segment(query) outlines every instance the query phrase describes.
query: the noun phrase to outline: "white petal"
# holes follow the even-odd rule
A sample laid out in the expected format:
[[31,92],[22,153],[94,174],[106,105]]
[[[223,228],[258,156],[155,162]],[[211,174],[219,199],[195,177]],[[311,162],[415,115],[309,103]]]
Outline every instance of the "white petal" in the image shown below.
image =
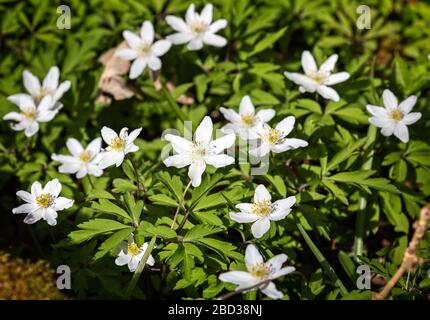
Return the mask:
[[259,157],[263,157],[269,153],[271,149],[270,150],[271,146],[267,143],[263,142],[259,147],[251,150],[249,152],[252,156]]
[[284,137],[290,133],[293,130],[295,121],[295,117],[293,116],[288,116],[288,117],[284,119],[276,125],[275,129],[280,131],[282,133],[282,137]]
[[140,35],[143,41],[147,44],[152,44],[154,40],[154,29],[153,24],[149,21],[144,21],[141,28],[140,33]]
[[54,226],[57,224],[57,220],[58,215],[56,211],[50,208],[46,208],[48,209],[43,210],[43,214],[42,217],[50,226]]
[[172,43],[176,45],[183,44],[188,42],[192,40],[195,37],[190,33],[174,33],[176,34],[169,35],[166,39],[170,41]]
[[291,209],[291,207],[295,204],[296,200],[297,199],[293,196],[288,197],[288,198],[276,201],[273,205],[274,210],[270,215],[270,220],[277,221],[283,219],[290,213]]
[[126,139],[127,144],[128,143],[132,143],[140,134],[142,130],[142,128],[138,128],[134,130],[129,134],[128,135]]
[[212,33],[205,33],[203,37],[203,42],[209,45],[215,46],[218,47],[222,47],[226,45],[227,44],[227,40],[223,37]]
[[[55,91],[53,98],[55,102],[56,101],[59,100],[64,94],[66,92],[70,89],[71,85],[71,81],[67,81],[69,80],[62,82]],[[62,107],[58,107],[59,110]]]
[[121,154],[117,152],[109,151],[102,153],[102,156],[99,163],[99,167],[102,169],[104,169],[117,163],[117,162],[121,156]]
[[196,19],[195,9],[195,5],[191,3],[187,10],[185,20],[187,24],[189,24],[194,21],[195,17]]
[[223,152],[223,150],[227,149],[234,145],[236,138],[235,134],[230,133],[226,135],[211,142],[209,146],[211,153],[216,154]]
[[320,66],[319,70],[325,72],[332,72],[338,59],[338,55],[337,54],[333,54]]
[[33,122],[29,124],[29,125],[25,127],[25,132],[24,132],[27,137],[31,137],[38,132],[39,128],[39,126],[37,122],[33,121]]
[[185,155],[179,154],[178,155],[174,155],[169,157],[162,161],[168,167],[174,166],[174,167],[178,168],[182,168],[191,164],[191,158]]
[[280,299],[284,297],[284,294],[276,288],[275,284],[272,282],[271,282],[265,286],[261,290],[264,294],[273,299]]
[[250,203],[239,203],[241,204],[237,204],[235,207],[241,211],[243,213],[252,214],[252,204]]
[[329,87],[322,85],[321,85],[316,88],[317,91],[323,98],[335,101],[335,102],[339,101],[340,98],[337,92],[333,89]]
[[128,269],[129,267],[130,272],[134,272],[137,268],[140,261],[136,256],[132,256],[128,264]]
[[227,20],[223,19],[218,19],[220,20],[217,20],[209,26],[208,31],[208,32],[212,33],[216,33],[217,32],[221,29],[224,29],[227,25]]
[[138,56],[138,52],[132,49],[126,48],[125,49],[121,49],[117,50],[116,49],[115,56],[126,60],[133,60],[137,58]]
[[241,121],[241,117],[240,116],[236,111],[232,109],[229,109],[222,107],[221,106],[220,111],[224,117],[231,122],[239,122]]
[[281,269],[283,264],[287,261],[288,258],[286,254],[281,254],[277,255],[268,260],[266,264],[269,266],[273,273],[280,270]]
[[318,71],[317,70],[317,66],[314,58],[310,52],[309,51],[305,51],[302,53],[301,60],[302,67],[305,73],[307,74]]
[[[43,110],[38,112],[37,119],[35,119],[39,122],[48,122],[50,121],[57,115],[58,111],[56,110]],[[50,96],[45,96],[48,97]]]
[[46,96],[44,96],[40,102],[37,107],[38,112],[40,113],[48,111],[53,107],[54,101],[52,97],[53,96],[48,95]]
[[97,165],[93,164],[95,165],[89,164],[88,167],[88,173],[91,175],[96,176],[94,177],[99,177],[103,174],[103,170],[99,168],[99,167],[97,162]]
[[23,115],[17,112],[10,112],[3,116],[3,120],[9,120],[18,121],[22,121],[24,117],[23,116]]
[[155,264],[155,260],[152,255],[150,255],[147,260],[146,263],[147,265],[152,266]]
[[53,209],[56,211],[60,211],[66,209],[67,209],[73,206],[74,201],[70,199],[63,197],[60,197],[56,198],[53,205]]
[[188,32],[188,28],[186,24],[183,19],[173,16],[170,15],[165,18],[167,24],[175,30],[181,33],[185,33]]
[[213,13],[213,5],[211,4],[207,4],[203,9],[201,12],[200,17],[205,23],[209,25],[212,21]]
[[99,136],[98,138],[93,139],[88,145],[86,148],[86,151],[91,152],[92,155],[95,155],[99,153],[101,149],[102,140]]
[[346,81],[350,77],[349,73],[345,72],[339,72],[341,73],[336,73],[329,76],[328,79],[323,83],[326,85],[333,85]]
[[213,167],[219,168],[227,166],[233,164],[235,161],[233,157],[223,154],[219,155],[214,155],[206,156],[205,158],[205,162],[210,165],[215,166]]
[[41,209],[37,209],[39,210],[34,211],[26,216],[24,220],[24,223],[29,224],[33,224],[40,220],[42,218],[43,210]]
[[17,192],[16,195],[24,201],[28,203],[30,203],[34,202],[35,198],[35,197],[32,196],[32,194],[26,191],[21,190]]
[[61,184],[58,179],[54,179],[49,181],[48,182],[43,189],[43,193],[47,193],[55,197],[57,197],[60,193],[62,188]]
[[141,75],[144,70],[146,67],[147,63],[147,59],[145,58],[137,58],[132,64],[130,68],[129,77],[130,79],[134,79]]
[[68,155],[61,155],[53,154],[51,157],[52,160],[57,161],[62,163],[71,164],[80,164],[80,160],[72,156]]
[[172,146],[174,150],[178,153],[182,154],[186,153],[190,150],[192,146],[192,142],[182,137],[176,135],[170,134],[166,134],[164,138],[171,143]]
[[284,72],[284,74],[288,79],[292,81],[296,84],[301,86],[305,91],[311,92],[315,92],[316,89],[318,85],[316,82],[305,75],[297,73],[294,73]]
[[15,214],[29,213],[33,212],[38,209],[38,206],[33,203],[25,203],[27,204],[23,204],[17,207],[12,209],[12,213]]
[[170,41],[166,40],[159,40],[154,43],[151,48],[151,52],[157,56],[161,56],[165,54],[171,47],[172,43]]
[[126,254],[122,251],[120,251],[117,258],[115,260],[115,264],[119,266],[122,266],[128,264],[131,258],[130,256]]
[[406,115],[401,121],[403,124],[408,125],[412,124],[418,121],[421,117],[422,116],[421,113],[417,112],[413,112]]
[[381,130],[381,134],[385,136],[391,136],[393,134],[396,127],[394,123],[387,123]]
[[256,215],[251,213],[240,213],[230,212],[229,215],[231,219],[239,223],[249,223],[254,222],[260,218]]
[[366,108],[368,112],[375,116],[379,118],[383,118],[387,120],[388,120],[387,111],[385,108],[378,106],[370,105],[366,105]]
[[209,116],[205,116],[201,123],[199,125],[196,129],[194,136],[194,140],[197,141],[201,142],[205,146],[209,144],[212,139],[213,124],[211,119]]
[[295,271],[296,269],[293,267],[290,266],[288,267],[283,268],[278,271],[277,271],[271,275],[272,279],[273,279],[286,275]]
[[201,183],[201,177],[204,172],[206,168],[206,166],[205,162],[195,162],[191,164],[188,171],[188,175],[192,182],[192,186],[194,187],[198,187]]
[[110,144],[113,139],[118,137],[118,135],[115,131],[108,127],[104,126],[101,131],[101,133],[102,137],[106,144]]
[[374,126],[382,128],[388,125],[391,121],[386,117],[370,117],[368,120],[370,124],[374,125]]
[[198,38],[191,39],[187,46],[187,49],[191,51],[196,51],[202,49],[203,45],[203,43],[202,39]]
[[162,64],[160,59],[157,57],[153,56],[149,58],[147,64],[148,62],[148,66],[151,70],[156,71],[160,69]]
[[36,197],[42,193],[42,186],[40,182],[36,181],[31,185],[31,194],[35,197]]
[[32,95],[34,95],[39,94],[41,87],[39,79],[30,72],[26,70],[24,70],[23,75],[24,86],[28,92]]
[[407,126],[400,123],[398,123],[395,128],[394,131],[394,135],[398,138],[403,142],[405,143],[409,141],[409,134]]
[[385,89],[383,92],[383,98],[384,106],[389,109],[394,109],[398,107],[398,101],[394,94],[388,89]]
[[23,111],[27,111],[28,109],[32,109],[36,108],[33,98],[31,96],[24,94],[20,94],[18,95],[9,96],[8,99],[8,100],[14,103]]
[[400,103],[398,107],[403,114],[408,114],[413,108],[417,101],[417,97],[415,96],[410,96],[405,100]]
[[280,153],[288,150],[292,150],[303,147],[307,147],[308,146],[308,142],[304,140],[295,138],[291,138],[287,139],[284,139],[281,143],[273,145],[271,150],[275,153]]
[[73,138],[69,138],[66,143],[66,145],[70,153],[75,157],[79,157],[80,155],[84,150],[82,146],[79,141]]
[[219,275],[219,279],[224,282],[228,282],[236,284],[242,287],[250,287],[256,283],[256,279],[249,273],[244,271],[228,271],[230,272],[226,272]]
[[257,239],[262,237],[270,228],[270,222],[269,218],[265,217],[263,218],[262,218],[253,223],[252,227],[251,225],[251,230],[254,237],[257,238]]
[[82,166],[82,164],[78,162],[74,162],[76,163],[68,163],[61,165],[58,169],[59,172],[62,173],[66,173],[73,174],[79,171]]
[[261,109],[263,110],[258,111],[256,115],[259,120],[265,123],[270,121],[276,114],[275,110],[271,109]]
[[123,34],[124,39],[126,40],[129,46],[130,47],[134,49],[134,48],[138,48],[141,45],[142,41],[140,37],[136,34],[132,32],[128,31],[124,31]]
[[270,201],[271,200],[271,196],[270,194],[264,185],[261,184],[257,186],[257,187],[255,190],[254,197],[253,201],[256,202],[264,200]]
[[262,256],[255,245],[251,244],[249,244],[246,249],[245,254],[245,262],[247,269],[247,270],[251,270],[253,265],[260,264],[262,264],[264,261]]
[[124,160],[125,154],[121,152],[115,152],[114,156],[112,157],[115,159],[115,163],[116,167],[119,167],[122,163]]
[[240,103],[239,109],[239,113],[241,116],[244,115],[254,114],[255,110],[255,108],[249,96],[247,95],[243,97]]
[[48,73],[46,76],[43,81],[43,88],[44,88],[51,92],[57,89],[59,81],[60,72],[57,66],[54,66],[50,68]]

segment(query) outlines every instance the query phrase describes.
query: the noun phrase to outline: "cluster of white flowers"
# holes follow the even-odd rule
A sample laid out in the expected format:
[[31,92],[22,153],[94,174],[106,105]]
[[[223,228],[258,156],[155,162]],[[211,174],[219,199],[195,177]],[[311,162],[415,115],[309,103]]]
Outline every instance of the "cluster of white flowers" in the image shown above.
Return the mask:
[[[250,155],[261,158],[271,153],[279,153],[308,146],[308,141],[286,137],[294,129],[295,119],[292,115],[284,118],[273,129],[268,123],[277,115],[274,109],[256,110],[249,96],[243,96],[238,111],[221,107],[220,111],[229,122],[220,129],[224,136],[213,140],[213,124],[210,116],[205,116],[197,128],[191,140],[170,133],[164,137],[171,145],[176,154],[162,160],[167,167],[187,168],[192,187],[199,187],[207,165],[219,168],[233,164],[236,160],[224,152],[235,145],[236,136],[245,141],[255,141],[259,146],[249,151]],[[204,7],[200,14],[195,11],[195,5],[190,4],[184,19],[169,15],[166,19],[167,24],[177,32],[164,39],[156,40],[153,23],[144,20],[139,34],[126,30],[122,34],[129,48],[116,50],[115,56],[132,61],[129,73],[129,79],[136,79],[147,67],[153,71],[159,70],[162,65],[160,57],[167,53],[172,45],[186,44],[187,50],[201,50],[204,44],[219,47],[226,46],[227,40],[215,33],[227,26],[227,21],[223,19],[213,21],[213,7],[210,3]],[[101,137],[95,138],[85,149],[77,139],[69,138],[65,144],[71,155],[52,155],[52,159],[61,163],[59,173],[75,174],[79,180],[89,174],[100,178],[106,168],[113,165],[120,166],[128,153],[136,152],[140,148],[133,143],[143,128],[136,129],[129,133],[127,128],[122,128],[118,134],[110,128],[104,126],[101,130]],[[70,87],[70,80],[59,84],[60,71],[55,65],[49,71],[42,84],[37,77],[27,71],[23,72],[24,85],[28,93],[9,96],[8,100],[17,105],[21,111],[7,113],[2,119],[17,121],[11,127],[17,131],[23,130],[26,137],[31,137],[39,130],[39,123],[51,121],[63,106],[59,100]],[[220,280],[237,284],[237,289],[246,291],[258,288],[271,299],[283,298],[282,292],[278,291],[272,280],[295,271],[293,267],[282,268],[288,257],[284,254],[277,255],[265,263],[255,245],[248,245],[245,255],[245,263],[248,271],[230,271],[219,275]],[[294,196],[272,202],[272,198],[264,185],[257,185],[252,203],[241,203],[235,206],[241,212],[229,212],[230,218],[239,223],[252,223],[251,230],[253,236],[258,239],[268,232],[272,221],[278,221],[287,217],[296,201]],[[57,225],[57,211],[69,208],[73,205],[73,200],[59,196],[62,186],[58,179],[53,179],[43,188],[37,180],[31,186],[31,193],[21,190],[16,193],[26,203],[12,210],[13,214],[26,213],[25,223],[32,224],[43,218],[51,226]],[[350,76],[347,72],[333,73],[338,56],[333,54],[318,68],[315,59],[309,51],[304,51],[301,58],[304,74],[285,72],[286,77],[298,85],[301,93],[317,93],[327,100],[340,101],[339,95],[331,86],[348,80]],[[371,115],[369,122],[379,128],[384,136],[396,135],[402,142],[409,142],[408,126],[421,118],[421,112],[410,112],[418,100],[414,95],[399,104],[392,91],[384,90],[383,95],[384,107],[366,105]],[[138,247],[132,234],[122,245],[115,262],[118,266],[128,265],[129,271],[134,272],[148,247],[147,242]],[[150,254],[146,263],[151,266],[156,262]],[[102,138],[108,146],[102,149]]]

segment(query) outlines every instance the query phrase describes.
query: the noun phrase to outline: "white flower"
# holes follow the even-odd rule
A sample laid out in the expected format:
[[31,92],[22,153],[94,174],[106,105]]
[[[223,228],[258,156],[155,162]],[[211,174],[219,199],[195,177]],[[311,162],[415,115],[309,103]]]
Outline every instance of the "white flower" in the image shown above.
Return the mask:
[[369,122],[377,127],[382,128],[381,133],[385,136],[389,136],[393,134],[403,142],[409,142],[409,134],[407,126],[417,122],[421,117],[421,113],[417,112],[411,112],[417,100],[417,96],[411,96],[399,104],[397,99],[393,93],[387,89],[383,91],[383,101],[385,108],[377,106],[369,105],[366,106],[367,110],[373,115],[369,118]]
[[291,207],[295,204],[296,200],[294,196],[291,196],[285,199],[275,201],[273,204],[271,201],[271,196],[264,185],[258,185],[255,191],[254,196],[253,203],[242,203],[235,206],[241,211],[238,213],[234,212],[230,212],[230,218],[235,221],[241,223],[253,223],[251,229],[252,233],[255,238],[261,238],[270,228],[270,221],[278,221],[283,219],[291,212]]
[[103,172],[98,165],[101,159],[101,138],[97,138],[89,143],[86,149],[84,149],[78,140],[71,138],[66,141],[66,145],[71,155],[61,155],[53,154],[51,158],[62,163],[62,164],[59,168],[59,172],[64,173],[76,174],[76,178],[80,179],[89,174],[97,177],[101,176]]
[[11,125],[12,129],[16,131],[20,131],[24,130],[25,136],[30,137],[39,131],[39,123],[51,121],[58,113],[58,109],[51,109],[53,105],[53,101],[50,95],[44,97],[37,106],[34,100],[29,96],[24,94],[20,94],[8,97],[8,100],[15,104],[20,108],[20,112],[11,112],[6,114],[3,118],[5,120],[11,120],[19,122]]
[[[284,294],[278,290],[273,282],[268,280],[273,280],[277,278],[288,274],[295,271],[295,267],[286,267],[282,268],[282,265],[286,262],[288,257],[284,254],[280,254],[273,257],[265,263],[262,256],[254,245],[251,244],[247,246],[245,254],[245,262],[248,272],[242,271],[230,271],[219,275],[219,279],[224,282],[229,282],[239,285],[235,290],[240,290],[254,286],[266,280],[268,281],[262,284],[258,287],[264,294],[273,299],[279,299],[283,298]],[[256,288],[254,288],[249,291],[256,290]]]
[[28,93],[32,96],[35,101],[41,101],[45,96],[50,95],[52,98],[54,104],[59,100],[60,100],[64,93],[70,89],[71,82],[67,80],[59,84],[60,72],[58,66],[54,66],[49,69],[48,73],[41,84],[38,78],[30,72],[26,70],[23,73],[23,77],[24,85]]
[[275,128],[272,128],[266,124],[258,133],[261,141],[260,146],[252,150],[250,150],[250,154],[257,157],[262,157],[266,155],[271,151],[275,153],[280,153],[285,151],[308,146],[308,142],[301,139],[291,138],[286,138],[287,135],[292,131],[294,126],[295,120],[294,116],[289,116],[277,124]]
[[196,187],[201,184],[201,177],[206,168],[206,163],[217,168],[223,167],[234,163],[234,158],[224,154],[220,154],[226,149],[232,146],[235,141],[235,134],[229,134],[212,141],[212,136],[213,126],[211,118],[206,116],[197,128],[195,132],[193,142],[176,135],[168,134],[164,138],[170,142],[173,148],[178,154],[169,157],[163,161],[167,167],[174,166],[178,168],[189,166],[188,175],[192,182],[192,186]]
[[62,187],[58,179],[53,179],[47,183],[43,189],[41,185],[38,181],[34,182],[31,187],[31,193],[21,190],[16,193],[18,197],[19,197],[27,203],[13,209],[11,213],[15,214],[28,213],[24,220],[24,223],[33,224],[43,218],[49,225],[53,226],[57,224],[56,220],[58,215],[57,212],[71,207],[74,201],[64,197],[59,197]]
[[113,130],[105,126],[101,130],[103,140],[109,145],[105,149],[105,151],[101,154],[101,158],[99,164],[100,168],[103,169],[112,165],[120,166],[124,160],[125,155],[129,153],[135,152],[140,148],[133,143],[133,142],[138,136],[143,128],[134,129],[129,135],[128,132],[128,128],[122,128],[119,135]]
[[236,134],[244,140],[251,140],[258,139],[259,137],[258,133],[266,122],[270,121],[275,115],[275,111],[272,109],[264,109],[255,113],[255,109],[249,96],[244,96],[241,101],[239,108],[239,114],[234,110],[221,107],[220,111],[230,123],[221,128],[222,132],[227,134],[232,132]]
[[[114,263],[119,266],[128,265],[130,272],[134,272],[136,270],[139,263],[143,257],[148,246],[148,243],[144,243],[141,247],[138,247],[134,240],[131,234],[127,242],[124,241],[122,245],[121,244],[121,249]],[[147,265],[153,266],[155,262],[154,258],[150,254],[146,263]]]
[[210,45],[218,47],[222,47],[226,45],[227,41],[225,38],[220,36],[215,33],[227,26],[227,21],[224,19],[220,19],[212,23],[213,13],[213,8],[212,4],[207,4],[202,10],[201,14],[196,13],[194,4],[190,4],[186,13],[185,22],[183,19],[170,15],[166,17],[166,21],[177,33],[171,35],[166,38],[176,45],[187,43],[187,50],[201,50],[204,44]]
[[171,42],[167,40],[161,40],[154,42],[154,29],[152,23],[149,21],[145,21],[142,25],[140,32],[140,37],[136,34],[130,31],[124,31],[123,36],[130,48],[117,50],[115,54],[118,57],[128,60],[134,60],[131,66],[129,75],[130,79],[134,79],[141,75],[147,65],[151,70],[155,71],[160,69],[162,64],[159,57],[165,54],[171,47]]
[[284,72],[284,75],[290,80],[300,86],[299,91],[303,93],[306,92],[318,92],[323,98],[335,101],[339,101],[339,95],[335,90],[329,87],[330,86],[346,81],[351,76],[346,72],[341,72],[332,74],[333,71],[338,58],[338,54],[331,55],[318,69],[314,58],[309,51],[303,51],[301,59],[301,63],[305,74]]

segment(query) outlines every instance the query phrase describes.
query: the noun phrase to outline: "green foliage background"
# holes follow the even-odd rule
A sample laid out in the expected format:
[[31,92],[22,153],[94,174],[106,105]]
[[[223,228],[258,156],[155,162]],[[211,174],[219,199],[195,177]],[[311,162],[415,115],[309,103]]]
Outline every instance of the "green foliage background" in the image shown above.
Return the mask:
[[[152,21],[158,34],[163,37],[173,32],[163,19],[168,14],[183,16],[190,2],[181,0],[34,1],[0,1],[0,116],[16,109],[5,97],[23,91],[22,72],[26,68],[42,79],[52,65],[59,65],[62,80],[72,80],[72,89],[61,99],[65,106],[53,121],[42,126],[35,139],[27,139],[23,134],[12,131],[6,121],[0,121],[0,247],[18,256],[49,259],[53,265],[68,264],[72,270],[72,295],[81,298],[122,298],[133,275],[114,264],[114,248],[134,230],[140,243],[156,235],[155,270],[144,270],[131,296],[137,298],[212,298],[235,288],[218,280],[218,274],[229,269],[244,269],[243,254],[247,243],[254,242],[248,225],[235,224],[227,215],[237,203],[248,202],[257,184],[264,183],[276,199],[295,194],[299,202],[287,218],[271,226],[270,232],[255,242],[266,258],[284,252],[299,272],[277,280],[277,287],[285,293],[285,299],[369,299],[372,292],[356,290],[356,267],[363,262],[370,265],[374,273],[390,278],[400,263],[421,207],[430,201],[430,148],[429,144],[430,64],[430,5],[424,1],[365,1],[371,9],[372,27],[369,31],[356,28],[358,1],[294,0],[214,0],[214,17],[228,19],[229,26],[219,33],[228,38],[228,45],[220,49],[209,47],[197,52],[187,52],[184,46],[174,46],[163,58],[161,80],[175,83],[174,98],[185,92],[195,98],[195,104],[180,107],[187,118],[197,124],[208,113],[219,128],[225,121],[218,111],[221,106],[237,108],[241,98],[248,93],[257,107],[272,107],[278,112],[273,124],[289,115],[297,117],[294,135],[309,141],[309,147],[276,155],[267,175],[250,177],[248,165],[238,165],[205,172],[203,185],[191,190],[183,200],[183,190],[188,181],[185,170],[167,169],[160,161],[160,151],[166,143],[159,138],[165,129],[175,128],[182,132],[183,125],[163,92],[156,91],[147,71],[133,83],[143,94],[143,100],[132,98],[107,106],[94,104],[98,81],[103,69],[97,58],[122,41],[122,30],[137,30],[145,19]],[[136,196],[136,177],[129,161],[120,168],[108,168],[92,189],[88,180],[58,173],[56,164],[49,159],[52,153],[66,153],[65,140],[72,136],[85,143],[98,136],[104,124],[115,129],[144,127],[137,143],[141,150],[131,155],[146,189],[143,197]],[[76,199],[73,208],[59,213],[59,224],[53,229],[42,222],[29,226],[22,224],[22,216],[12,216],[11,209],[19,204],[14,192],[29,187],[34,180],[46,181],[56,177],[63,183],[63,196]],[[300,71],[300,56],[303,50],[311,50],[320,64],[332,53],[340,54],[337,69],[349,71],[351,79],[335,87],[342,99],[339,103],[328,103],[309,94],[300,94],[296,85],[286,80],[282,71]],[[365,104],[381,105],[380,97],[384,88],[390,88],[401,100],[412,94],[419,96],[414,110],[423,113],[421,120],[409,127],[411,139],[406,145],[393,137],[387,138],[370,131]],[[406,275],[392,293],[395,299],[429,299],[430,280],[425,272],[429,267],[430,240],[428,233],[418,252],[427,260],[416,272]],[[72,13],[71,30],[57,30],[57,6],[61,4],[69,5]],[[169,228],[178,202],[191,214],[183,229],[177,232]],[[205,4],[201,1],[195,1],[199,11]],[[258,293],[242,297],[264,298]]]

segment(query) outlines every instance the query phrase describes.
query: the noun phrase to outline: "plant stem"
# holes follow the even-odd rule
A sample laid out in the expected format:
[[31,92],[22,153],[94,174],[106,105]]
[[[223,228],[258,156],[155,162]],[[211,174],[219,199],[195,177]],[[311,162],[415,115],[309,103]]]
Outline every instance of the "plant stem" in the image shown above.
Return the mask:
[[38,251],[40,256],[42,257],[46,256],[45,255],[39,242],[38,239],[35,234],[34,231],[30,225],[27,225],[29,232],[37,250]]
[[[366,234],[366,228],[367,212],[366,208],[368,203],[366,197],[361,196],[358,203],[359,209],[356,219],[355,231],[354,248],[354,257],[357,262],[359,262],[358,257],[363,255],[364,247],[364,238]],[[374,151],[374,146],[376,139],[377,134],[377,130],[375,126],[371,125],[370,124],[367,135],[368,139],[364,147],[365,154],[367,154],[367,158],[361,167],[364,170],[369,170],[372,168]]]
[[95,190],[95,187],[91,177],[92,176],[88,174],[88,176],[87,174],[88,180],[93,190],[94,188]]
[[126,299],[130,297],[138,281],[139,280],[147,261],[155,245],[156,237],[157,236],[153,236],[151,239],[149,244],[140,262],[139,263],[137,268],[127,288],[126,295],[125,293]]
[[304,239],[307,244],[324,270],[327,275],[337,288],[338,287],[342,296],[345,296],[349,293],[343,284],[336,274],[334,270],[329,263],[315,244],[298,221],[296,221],[297,228],[298,228]]
[[141,196],[141,183],[139,174],[137,168],[134,163],[132,159],[131,158],[130,156],[129,160],[130,158],[130,163],[131,163],[136,177],[137,185],[137,190],[138,196]]
[[169,105],[177,116],[181,119],[180,120],[184,122],[188,120],[187,117],[182,111],[176,102],[172,97],[170,93],[164,85],[163,83],[162,91]]
[[[176,222],[180,208],[182,207],[182,208],[184,207],[185,197],[186,194],[191,185],[192,181],[190,181],[186,187],[184,191],[182,196],[182,200],[181,203],[178,204],[173,220],[171,226],[171,228],[172,230]],[[185,220],[185,217],[184,218]]]

